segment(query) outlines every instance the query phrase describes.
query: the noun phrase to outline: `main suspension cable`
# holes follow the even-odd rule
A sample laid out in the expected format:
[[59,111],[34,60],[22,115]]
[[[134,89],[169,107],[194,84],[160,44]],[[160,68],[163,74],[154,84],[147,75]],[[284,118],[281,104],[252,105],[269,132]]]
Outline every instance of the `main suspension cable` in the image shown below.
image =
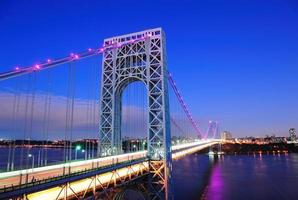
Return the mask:
[[176,83],[175,83],[171,74],[172,73],[168,73],[168,79],[172,88],[173,89],[175,94],[178,99],[179,102],[182,107],[188,118],[195,130],[198,136],[200,137],[202,136],[199,127],[193,118],[191,113],[187,107],[178,89],[177,88]]

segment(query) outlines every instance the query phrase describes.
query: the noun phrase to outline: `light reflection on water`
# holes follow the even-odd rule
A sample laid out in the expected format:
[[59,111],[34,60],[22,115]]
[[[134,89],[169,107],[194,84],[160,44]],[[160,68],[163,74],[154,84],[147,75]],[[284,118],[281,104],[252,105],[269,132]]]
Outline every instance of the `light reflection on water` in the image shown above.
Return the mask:
[[256,156],[250,155],[226,155],[218,158],[208,157],[207,155],[195,154],[174,162],[173,170],[174,192],[175,199],[195,199],[218,200],[237,200],[266,199],[279,200],[298,199],[298,154],[262,155],[257,154]]

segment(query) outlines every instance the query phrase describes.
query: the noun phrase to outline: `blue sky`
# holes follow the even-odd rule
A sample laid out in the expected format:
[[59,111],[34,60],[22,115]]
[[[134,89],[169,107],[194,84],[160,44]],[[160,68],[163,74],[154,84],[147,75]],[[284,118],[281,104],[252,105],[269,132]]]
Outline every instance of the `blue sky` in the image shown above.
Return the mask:
[[45,0],[41,1],[19,0],[2,0],[0,7],[0,71],[10,70],[15,65],[29,65],[49,58],[56,58],[102,44],[104,38],[161,26],[167,34],[167,45],[168,65],[184,97],[193,113],[200,121],[203,128],[210,119],[219,120],[222,130],[229,130],[236,136],[244,136],[248,135],[261,136],[268,134],[287,135],[290,127],[298,127],[298,67],[298,2],[294,0],[251,0],[175,1],[63,1]]

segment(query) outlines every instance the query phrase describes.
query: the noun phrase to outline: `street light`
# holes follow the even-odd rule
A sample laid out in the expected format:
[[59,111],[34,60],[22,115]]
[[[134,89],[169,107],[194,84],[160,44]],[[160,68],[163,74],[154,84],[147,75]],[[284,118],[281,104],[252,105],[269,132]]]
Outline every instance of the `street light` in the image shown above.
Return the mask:
[[76,148],[76,150],[81,150],[82,146],[81,148],[81,145],[77,145]]
[[77,151],[81,150],[82,146],[81,148],[81,145],[77,145],[75,149],[75,161],[77,158]]
[[85,154],[84,155],[85,161],[87,158],[87,154],[85,153],[86,151],[87,150],[83,149],[80,151]]
[[28,157],[31,158],[32,158],[32,170],[34,167],[34,155],[32,154],[28,154]]

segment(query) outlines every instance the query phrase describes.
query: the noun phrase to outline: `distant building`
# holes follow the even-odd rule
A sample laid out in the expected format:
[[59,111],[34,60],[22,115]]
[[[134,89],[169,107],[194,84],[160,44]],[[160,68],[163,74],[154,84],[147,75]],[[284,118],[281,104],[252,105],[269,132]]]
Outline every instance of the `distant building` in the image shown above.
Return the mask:
[[258,145],[265,144],[274,144],[287,143],[287,137],[276,137],[275,135],[269,136],[267,134],[265,138],[259,137],[253,137],[237,138],[236,141],[237,143],[244,144],[260,144]]
[[221,139],[223,140],[227,140],[232,139],[232,134],[228,131],[223,131],[221,135]]
[[296,139],[296,129],[294,128],[290,128],[289,130],[290,140],[292,141],[296,141],[297,137]]
[[277,137],[274,135],[269,138],[269,143],[286,143],[287,142],[286,137]]

